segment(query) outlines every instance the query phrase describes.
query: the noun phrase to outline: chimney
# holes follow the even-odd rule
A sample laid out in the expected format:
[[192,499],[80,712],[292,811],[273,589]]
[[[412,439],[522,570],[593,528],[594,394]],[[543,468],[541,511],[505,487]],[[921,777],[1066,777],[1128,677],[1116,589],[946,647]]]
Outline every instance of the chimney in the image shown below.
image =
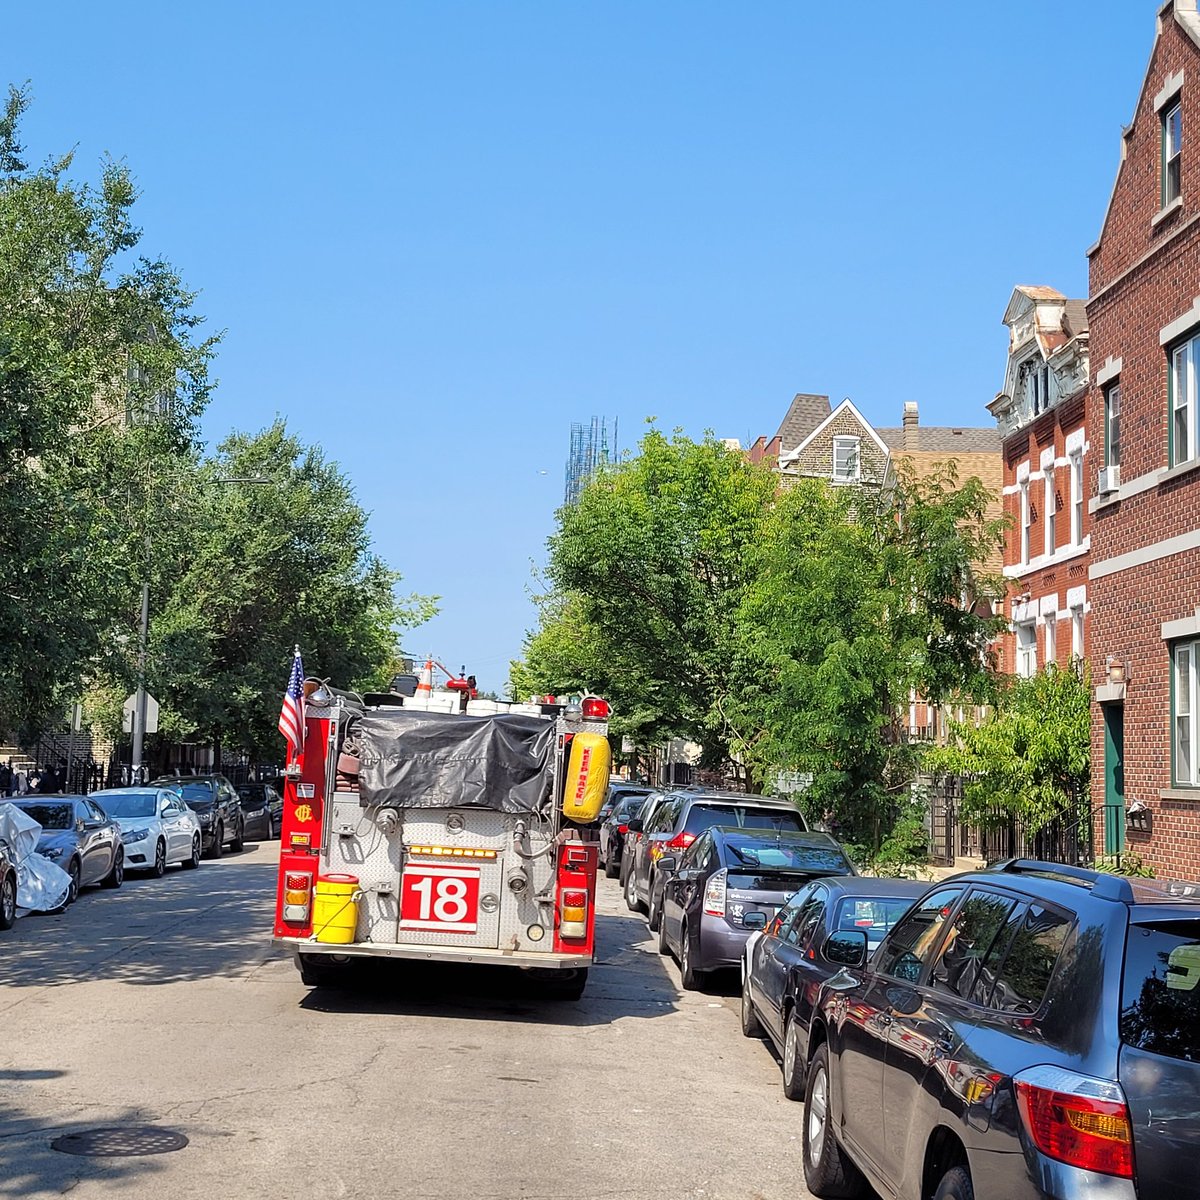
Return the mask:
[[904,403],[903,420],[903,446],[906,451],[915,451],[919,449],[919,428],[918,405],[916,401],[908,401]]

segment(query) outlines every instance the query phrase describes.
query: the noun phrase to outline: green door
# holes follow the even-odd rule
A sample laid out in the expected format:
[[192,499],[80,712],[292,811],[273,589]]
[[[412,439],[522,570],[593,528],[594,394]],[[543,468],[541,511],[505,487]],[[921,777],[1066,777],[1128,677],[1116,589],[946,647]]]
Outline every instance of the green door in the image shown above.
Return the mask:
[[1123,748],[1123,704],[1107,704],[1102,707],[1105,726],[1105,742],[1104,849],[1105,856],[1112,856],[1123,852],[1125,844],[1125,810]]

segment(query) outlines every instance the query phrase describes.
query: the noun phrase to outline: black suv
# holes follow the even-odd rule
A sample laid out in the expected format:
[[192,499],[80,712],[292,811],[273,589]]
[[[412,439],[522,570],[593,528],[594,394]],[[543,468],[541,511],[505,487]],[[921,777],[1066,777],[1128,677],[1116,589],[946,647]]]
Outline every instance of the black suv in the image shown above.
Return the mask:
[[665,853],[678,858],[705,831],[718,825],[761,831],[807,831],[807,826],[798,808],[791,801],[736,792],[686,790],[670,795],[665,803],[629,822],[628,831],[640,834],[635,843],[629,844],[628,869],[622,863],[624,893],[628,909],[648,913],[650,930],[657,931],[661,914],[662,882],[656,869],[657,859]]
[[811,1030],[803,1142],[804,1175],[815,1196],[854,1196],[864,1189],[864,1178],[882,1194],[909,1200],[968,1200],[975,1195],[1011,1200],[1148,1197],[1200,1199],[1200,984],[1200,884],[1137,880],[1056,864],[1021,860],[933,885],[888,934],[867,965],[849,966],[822,985]]
[[226,841],[232,851],[239,852],[243,849],[245,837],[245,820],[239,795],[227,778],[220,774],[191,776],[168,776],[153,780],[151,786],[169,789],[179,794],[200,821],[204,853],[214,858],[221,857]]

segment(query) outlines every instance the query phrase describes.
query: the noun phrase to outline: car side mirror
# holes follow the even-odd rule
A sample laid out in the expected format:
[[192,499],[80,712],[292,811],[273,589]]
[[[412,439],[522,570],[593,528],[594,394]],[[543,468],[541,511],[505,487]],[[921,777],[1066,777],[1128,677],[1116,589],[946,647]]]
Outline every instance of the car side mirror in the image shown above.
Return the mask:
[[678,860],[675,856],[669,855],[663,855],[658,859],[657,866],[657,871],[661,874],[672,874],[678,869]]
[[845,966],[861,966],[866,962],[868,944],[866,931],[860,930],[841,930],[835,932],[826,940],[823,950],[824,955],[830,962]]
[[627,824],[627,832],[632,833],[639,833],[643,831],[644,827],[643,821],[639,818],[635,817],[629,820]]
[[765,929],[768,922],[766,913],[759,911],[751,911],[743,915],[742,922],[743,926],[752,930],[760,930]]
[[78,818],[75,823],[75,832],[82,832],[88,827],[83,818]]
[[171,802],[166,800],[160,802],[159,811],[159,815],[162,816],[168,815],[171,810]]

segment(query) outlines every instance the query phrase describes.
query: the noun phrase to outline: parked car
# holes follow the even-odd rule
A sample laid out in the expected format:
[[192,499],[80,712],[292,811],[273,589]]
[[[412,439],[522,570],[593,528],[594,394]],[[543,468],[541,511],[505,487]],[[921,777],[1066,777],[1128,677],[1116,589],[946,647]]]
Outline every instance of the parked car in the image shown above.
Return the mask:
[[157,877],[164,875],[167,865],[177,864],[192,870],[199,866],[202,852],[202,832],[198,817],[175,791],[165,788],[130,788],[99,790],[90,796],[118,825],[124,847],[126,870],[150,871]]
[[624,889],[635,855],[637,845],[642,840],[644,827],[651,822],[659,809],[679,795],[676,790],[665,789],[648,793],[636,815],[627,822],[627,828],[623,843],[622,855],[619,867],[620,886]]
[[644,803],[647,793],[643,792],[625,793],[617,800],[600,827],[599,841],[600,861],[608,878],[616,878],[619,873],[629,820],[637,815]]
[[271,840],[280,836],[282,824],[283,799],[279,791],[270,784],[259,783],[242,785],[237,788],[245,821],[246,836],[255,837]]
[[806,1180],[816,1196],[857,1195],[865,1179],[882,1194],[906,1200],[962,1200],[976,1194],[1008,1200],[1161,1197],[1200,1200],[1200,1173],[1184,1167],[1200,1155],[1200,885],[1130,879],[1057,864],[1016,860],[994,870],[967,874],[928,888],[865,964],[869,938],[863,930],[838,935],[856,941],[858,961],[822,984],[812,1025],[802,1142]]
[[841,939],[839,932],[864,930],[869,954],[876,949],[884,937],[928,886],[921,881],[848,876],[815,880],[801,888],[772,921],[756,912],[747,912],[743,924],[765,926],[761,935],[748,938],[742,964],[742,1032],[748,1037],[768,1036],[781,1056],[783,1090],[790,1100],[803,1100],[811,1018],[821,984],[850,962],[858,962],[858,938]]
[[124,880],[124,850],[118,827],[94,802],[84,796],[19,797],[10,801],[34,819],[43,829],[35,850],[57,864],[69,875],[71,882],[66,903],[77,900],[81,887],[97,884],[118,889]]
[[[791,830],[802,831],[807,828],[804,818],[795,805],[786,800],[712,791],[687,790],[674,794],[668,803],[658,808],[644,824],[629,865],[624,886],[627,905],[632,911],[648,912],[651,931],[658,929],[661,904],[661,878],[656,869],[657,861],[662,854],[673,854],[676,859],[707,829],[721,825],[771,831]],[[630,825],[630,832],[637,827],[636,819]]]
[[231,849],[236,852],[243,850],[245,835],[245,821],[239,796],[233,786],[225,776],[218,774],[200,776],[163,777],[152,781],[151,786],[170,789],[179,795],[198,818],[201,828],[203,853],[214,858],[221,857],[226,841]]
[[16,917],[18,883],[15,858],[12,849],[6,840],[0,838],[0,930],[8,930],[14,924]]
[[850,874],[855,869],[837,842],[829,834],[780,829],[773,833],[759,829],[710,827],[678,858],[666,853],[658,861],[658,876],[661,882],[661,918],[658,924],[660,953],[678,956],[683,988],[694,991],[713,970],[738,967],[750,932],[772,919],[798,889],[816,876]]

